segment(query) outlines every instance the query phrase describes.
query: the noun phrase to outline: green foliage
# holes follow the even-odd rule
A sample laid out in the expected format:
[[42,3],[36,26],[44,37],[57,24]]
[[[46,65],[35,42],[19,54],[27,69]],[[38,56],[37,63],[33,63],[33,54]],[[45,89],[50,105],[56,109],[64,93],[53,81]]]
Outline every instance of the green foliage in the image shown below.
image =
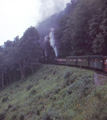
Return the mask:
[[71,5],[70,3],[66,8],[65,11],[67,10],[69,11],[68,14],[63,16],[59,21],[59,28],[55,33],[56,39],[60,40],[59,41],[60,47],[59,46],[60,56],[64,57],[68,55],[78,55],[96,54],[103,54],[107,55],[106,48],[105,46],[107,45],[106,39],[107,37],[106,33],[107,29],[107,16],[106,11],[107,13],[107,8],[106,1],[102,0],[88,0],[90,1],[84,0],[78,0],[76,1],[71,1]]
[[2,102],[6,102],[8,99],[8,97],[4,97],[2,100]]
[[5,116],[2,114],[0,114],[0,120],[4,120]]
[[59,115],[59,112],[58,111],[49,109],[49,110],[42,118],[42,120],[53,120],[53,119],[57,120],[61,118]]
[[[94,72],[90,70],[87,70],[78,68],[63,66],[47,65],[43,65],[39,71],[22,82],[18,81],[15,83],[6,88],[0,92],[0,113],[1,117],[4,116],[3,120],[11,120],[16,119],[21,120],[25,119],[44,120],[50,119],[54,120],[61,120],[59,119],[68,120],[95,120],[99,119],[103,120],[106,119],[107,109],[106,105],[107,97],[106,92],[107,94],[107,85],[103,86],[96,87],[94,84],[94,80],[93,76]],[[2,102],[3,98],[5,98],[8,97],[8,101],[6,102]],[[63,82],[67,80],[69,80],[68,84],[67,84]],[[29,89],[29,85],[34,85]],[[44,81],[44,76],[46,76],[46,78]],[[56,81],[57,77],[60,79]],[[18,87],[14,86],[18,85]],[[39,84],[34,84],[37,83]],[[28,87],[29,91],[27,88]]]
[[38,40],[39,42],[39,36],[38,32],[35,27],[29,27],[24,33],[22,37],[22,38],[19,39],[19,36],[15,37],[13,42],[9,40],[4,43],[4,47],[3,49],[0,45],[0,64],[0,85],[2,89],[7,85],[13,82],[15,82],[21,79],[22,78],[26,77],[31,74],[34,74],[37,70],[37,66],[39,69],[39,65],[36,64],[41,56],[41,50]]
[[71,71],[67,71],[64,76],[65,80],[67,77],[68,79],[71,73],[69,72]]
[[97,36],[96,34],[96,37],[94,41],[93,42],[93,46],[92,46],[94,53],[99,54],[101,54],[105,46],[104,41],[105,43],[104,38],[104,37],[100,32]]
[[72,84],[71,84],[67,90],[68,93],[70,94],[74,92],[76,92],[76,94],[79,95],[77,96],[81,98],[85,96],[85,97],[89,95],[91,92],[93,88],[93,81],[90,75],[84,75],[81,77],[76,81]]
[[25,114],[21,113],[19,115],[19,120],[24,120],[24,115]]
[[68,86],[74,82],[76,78],[76,75],[72,73],[74,72],[72,71],[66,71],[64,75],[63,87],[66,86],[64,87]]
[[[37,71],[38,67],[37,63],[42,54],[42,51],[39,44],[39,38],[42,43],[43,37],[49,33],[49,27],[53,27],[57,28],[55,32],[55,37],[57,41],[58,46],[59,56],[64,57],[68,56],[69,55],[79,55],[100,54],[107,55],[107,49],[106,51],[107,41],[107,2],[104,0],[72,0],[71,3],[68,3],[64,11],[61,12],[57,14],[55,14],[46,20],[39,24],[38,28],[32,27],[32,26],[27,29],[26,30],[21,38],[18,37],[20,36],[16,36],[13,41],[8,40],[4,43],[4,47],[0,46],[0,83],[1,89],[13,82],[17,81],[22,78],[22,79],[30,75],[35,73]],[[48,49],[46,50],[49,51],[49,55],[52,56],[53,54],[52,48],[50,47],[48,42],[48,44],[43,46]],[[64,84],[65,84],[69,85],[72,78],[64,78],[66,79]],[[59,80],[59,77],[57,75],[56,80]],[[52,75],[56,75],[55,70]],[[44,79],[46,80],[46,78],[44,75]]]
[[31,97],[31,96],[36,94],[37,93],[35,89],[31,90],[29,97]]
[[14,114],[10,120],[14,120],[18,117]]
[[106,15],[107,10],[106,5],[107,7],[106,2],[107,1],[101,0],[103,1],[99,0],[98,3],[99,4],[95,7],[100,7],[96,9],[98,9],[97,14],[96,14],[90,19],[89,24],[89,34],[92,40],[93,40],[92,45],[93,52],[96,54],[101,54],[105,55],[107,54],[106,49],[107,41],[106,43],[106,38],[107,34],[106,36],[107,28],[107,13]]
[[27,86],[26,90],[29,90],[34,86],[31,84]]

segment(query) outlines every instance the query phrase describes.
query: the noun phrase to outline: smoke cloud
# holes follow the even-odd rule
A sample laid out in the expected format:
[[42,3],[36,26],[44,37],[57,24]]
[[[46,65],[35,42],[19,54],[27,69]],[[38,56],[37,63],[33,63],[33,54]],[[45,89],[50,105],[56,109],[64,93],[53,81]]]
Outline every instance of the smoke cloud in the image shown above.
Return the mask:
[[65,8],[67,3],[70,3],[70,0],[40,0],[41,4],[39,12],[41,16],[40,20],[41,18],[41,21],[44,20],[55,13],[57,13],[61,11]]
[[12,40],[17,36],[21,37],[26,29],[31,26],[36,26],[36,28],[39,24],[41,22],[46,19],[53,14],[58,12],[64,9],[65,8],[67,3],[71,1],[69,0],[16,0],[0,0],[0,45],[1,45],[7,40]]
[[[41,2],[40,10],[39,11],[41,19],[40,21],[42,21],[37,27],[37,29],[40,35],[40,43],[42,47],[44,50],[45,56],[49,56],[49,46],[51,46],[51,47],[54,51],[56,57],[58,57],[58,42],[59,41],[55,40],[54,32],[56,28],[57,30],[58,26],[58,21],[62,15],[63,16],[66,13],[62,12],[59,11],[63,11],[66,6],[67,3],[70,3],[71,0],[62,0],[64,1],[60,0],[40,0]],[[55,14],[56,13],[58,14]]]

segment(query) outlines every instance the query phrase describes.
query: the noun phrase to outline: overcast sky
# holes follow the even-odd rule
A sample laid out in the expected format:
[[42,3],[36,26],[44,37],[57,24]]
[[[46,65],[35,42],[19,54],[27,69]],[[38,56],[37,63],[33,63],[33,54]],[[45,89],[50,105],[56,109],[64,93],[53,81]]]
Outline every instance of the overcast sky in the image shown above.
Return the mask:
[[66,5],[66,4],[70,2],[70,0],[0,0],[0,45],[3,45],[4,42],[8,40],[13,40],[18,34],[20,38],[21,37],[26,29],[31,26],[37,26],[41,21],[45,19],[51,15],[64,9]]

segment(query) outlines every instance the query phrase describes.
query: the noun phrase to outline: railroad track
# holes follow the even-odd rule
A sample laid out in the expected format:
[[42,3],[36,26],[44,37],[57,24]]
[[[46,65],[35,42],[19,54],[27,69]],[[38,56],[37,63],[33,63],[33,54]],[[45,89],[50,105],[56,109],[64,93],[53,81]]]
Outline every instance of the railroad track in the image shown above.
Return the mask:
[[99,74],[101,74],[107,76],[107,73],[100,71],[95,71]]

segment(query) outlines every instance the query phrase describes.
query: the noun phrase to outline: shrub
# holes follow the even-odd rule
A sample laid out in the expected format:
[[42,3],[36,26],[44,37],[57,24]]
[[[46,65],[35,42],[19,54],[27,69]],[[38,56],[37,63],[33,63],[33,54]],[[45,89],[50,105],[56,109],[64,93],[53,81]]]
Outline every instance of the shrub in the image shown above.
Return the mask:
[[12,105],[11,111],[14,111],[19,108],[18,103],[19,105],[18,101],[13,107]]
[[94,87],[94,81],[91,77],[90,75],[85,75],[79,79],[79,87],[80,91],[85,97],[90,94]]
[[76,78],[76,75],[72,75],[71,77],[66,77],[63,82],[63,86],[66,86],[64,87],[68,86],[74,82]]
[[55,94],[51,93],[49,98],[52,100],[54,99],[54,95]]
[[36,115],[40,115],[40,110],[37,109],[35,112]]
[[29,90],[34,86],[32,85],[31,84],[27,86],[26,90]]
[[19,87],[18,83],[17,85],[16,83],[15,88]]
[[47,114],[41,119],[44,120],[52,120],[48,114]]
[[62,89],[60,87],[56,87],[54,90],[54,94],[58,94],[58,92]]
[[12,108],[12,105],[10,103],[8,106],[8,109]]
[[66,92],[69,94],[71,94],[73,92],[72,89],[72,85],[70,86],[69,87]]
[[2,100],[2,103],[7,101],[8,99],[8,97],[4,97]]
[[35,89],[33,89],[30,93],[29,97],[36,94],[37,93]]
[[44,76],[43,79],[46,80],[47,78],[47,76]]
[[40,100],[41,96],[40,94],[38,97],[37,95],[37,99]]
[[24,116],[22,114],[20,117],[20,120],[24,120]]
[[60,119],[58,111],[54,110],[48,110],[50,111],[46,113],[42,118],[42,120],[54,120],[52,119],[59,120]]
[[63,83],[63,87],[65,87],[69,85],[69,78],[65,79],[64,79]]
[[4,120],[5,116],[4,114],[0,114],[0,120]]
[[80,98],[84,96],[87,97],[85,96],[89,95],[94,87],[94,85],[92,81],[93,81],[91,77],[92,76],[87,75],[83,75],[83,76],[78,79],[78,80],[74,82],[75,77],[76,79],[75,75],[72,79],[71,83],[72,83],[68,88],[66,92],[69,94],[73,93],[74,91],[78,96]]
[[4,115],[8,112],[8,109],[3,109],[5,110],[1,113]]
[[17,116],[14,114],[10,120],[16,120]]
[[24,113],[20,113],[19,116],[19,120],[24,120]]
[[52,75],[53,74],[54,76],[57,72],[58,71],[53,71]]
[[68,79],[70,75],[70,71],[67,71],[64,75],[65,80],[67,77]]
[[50,96],[50,93],[46,93],[44,97],[47,98]]

